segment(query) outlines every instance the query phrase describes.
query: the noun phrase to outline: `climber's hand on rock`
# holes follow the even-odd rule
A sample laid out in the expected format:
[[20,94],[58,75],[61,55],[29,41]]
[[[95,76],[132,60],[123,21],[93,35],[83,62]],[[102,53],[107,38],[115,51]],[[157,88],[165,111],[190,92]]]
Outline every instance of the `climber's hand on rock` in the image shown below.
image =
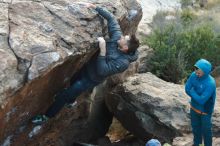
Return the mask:
[[94,8],[95,10],[96,6],[96,5],[91,3],[85,2],[76,2],[81,5],[82,5],[87,8]]
[[106,42],[103,37],[99,37],[96,39],[98,39],[100,51],[100,56],[105,56],[106,54]]

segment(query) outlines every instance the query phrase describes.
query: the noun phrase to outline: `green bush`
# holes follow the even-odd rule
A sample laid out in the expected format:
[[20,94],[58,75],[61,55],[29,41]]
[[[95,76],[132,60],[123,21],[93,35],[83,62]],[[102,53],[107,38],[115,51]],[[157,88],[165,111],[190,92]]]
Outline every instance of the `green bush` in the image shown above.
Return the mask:
[[192,21],[196,19],[196,17],[194,13],[188,9],[183,9],[183,10],[181,14],[181,18],[183,25],[189,25]]
[[184,52],[178,49],[177,41],[178,41],[177,37],[180,37],[178,33],[177,34],[173,25],[169,25],[161,31],[157,30],[155,30],[153,34],[147,39],[148,45],[154,49],[154,55],[150,61],[150,66],[152,66],[151,72],[155,74],[159,77],[167,81],[172,81],[170,82],[178,83],[185,75],[186,74],[185,69],[186,63],[184,59]]
[[152,48],[154,49],[154,55],[150,62],[150,66],[152,66],[151,71],[153,73],[164,80],[176,83],[180,83],[184,79],[191,73],[194,64],[199,58],[204,58],[210,61],[214,66],[220,63],[220,35],[219,37],[214,33],[212,25],[202,23],[194,25],[197,17],[191,17],[192,13],[188,13],[183,15],[184,11],[183,13],[177,15],[175,20],[164,20],[165,16],[161,17],[163,13],[159,13],[160,17],[156,16],[155,18],[159,18],[162,20],[155,20],[153,24],[154,28],[150,36],[146,39],[146,43]]

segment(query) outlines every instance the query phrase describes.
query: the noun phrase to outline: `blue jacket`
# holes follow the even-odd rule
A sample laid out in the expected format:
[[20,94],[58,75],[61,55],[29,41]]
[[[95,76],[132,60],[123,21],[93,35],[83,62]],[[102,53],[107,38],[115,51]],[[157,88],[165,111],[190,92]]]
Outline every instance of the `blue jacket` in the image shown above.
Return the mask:
[[88,63],[86,67],[88,72],[88,76],[89,76],[91,80],[99,82],[101,82],[107,77],[111,75],[125,71],[128,67],[130,63],[138,59],[138,55],[137,51],[129,54],[128,53],[124,53],[118,49],[118,43],[117,41],[121,38],[122,34],[121,28],[120,27],[116,19],[113,14],[108,11],[103,9],[104,8],[97,7],[95,10],[97,11],[99,15],[100,15],[107,20],[108,29],[109,37],[110,38],[106,43],[106,56],[96,56]]
[[204,75],[202,77],[198,78],[195,72],[193,72],[187,81],[185,86],[185,90],[187,94],[191,97],[191,106],[202,112],[204,112],[210,114],[213,112],[215,102],[216,94],[216,84],[214,79],[210,74],[212,67],[210,63],[206,60],[204,59],[200,59],[200,60],[196,62],[195,66],[202,70],[204,73]]

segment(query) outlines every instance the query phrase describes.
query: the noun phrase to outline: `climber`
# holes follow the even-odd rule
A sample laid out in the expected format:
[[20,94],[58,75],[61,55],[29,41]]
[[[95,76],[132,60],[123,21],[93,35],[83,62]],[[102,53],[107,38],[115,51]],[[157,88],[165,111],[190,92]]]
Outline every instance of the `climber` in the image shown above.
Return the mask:
[[139,46],[139,41],[134,34],[130,35],[123,36],[119,25],[115,17],[107,10],[103,8],[99,7],[94,4],[90,3],[83,3],[84,7],[96,10],[98,14],[107,20],[108,30],[109,35],[109,39],[107,43],[103,37],[99,37],[98,39],[100,51],[99,55],[94,57],[87,63],[83,69],[71,83],[69,87],[62,90],[62,91],[55,95],[55,100],[53,104],[49,108],[44,115],[37,115],[32,119],[32,123],[37,124],[41,124],[45,123],[48,119],[53,117],[63,108],[65,104],[69,104],[73,103],[80,94],[88,90],[92,90],[96,86],[104,81],[108,76],[125,71],[128,67],[131,62],[137,60],[138,54],[137,49]]
[[214,107],[216,95],[216,85],[215,80],[210,74],[212,70],[212,66],[209,61],[208,61],[204,59],[199,59],[194,66],[194,70],[195,70],[190,76],[186,83],[185,88],[186,93],[191,97],[190,106],[191,106],[190,113],[191,122],[192,130],[194,137],[194,146],[198,146],[202,143],[202,139],[204,139],[204,142],[205,146],[212,146],[212,126],[211,119]]

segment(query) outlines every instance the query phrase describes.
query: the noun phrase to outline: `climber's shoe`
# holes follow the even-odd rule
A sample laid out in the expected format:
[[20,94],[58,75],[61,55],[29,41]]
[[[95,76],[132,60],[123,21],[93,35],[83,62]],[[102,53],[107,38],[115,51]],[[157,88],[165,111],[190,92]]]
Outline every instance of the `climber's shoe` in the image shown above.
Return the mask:
[[38,115],[34,117],[33,116],[32,123],[37,125],[41,125],[47,122],[49,119],[46,115]]

